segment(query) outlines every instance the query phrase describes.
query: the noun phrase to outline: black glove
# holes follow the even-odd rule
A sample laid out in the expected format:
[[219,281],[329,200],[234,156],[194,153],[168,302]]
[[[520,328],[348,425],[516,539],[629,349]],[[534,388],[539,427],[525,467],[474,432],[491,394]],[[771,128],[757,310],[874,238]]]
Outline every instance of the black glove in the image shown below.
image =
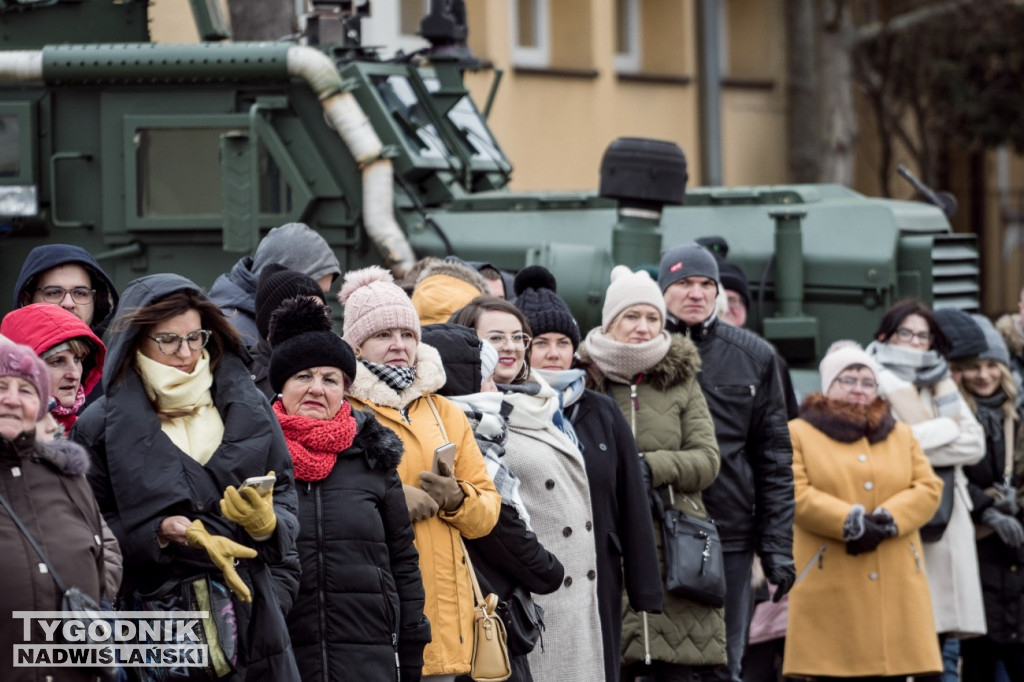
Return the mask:
[[983,512],[982,517],[982,522],[992,528],[997,534],[1003,543],[1012,548],[1020,547],[1024,542],[1024,528],[1016,518],[1001,513],[992,506]]
[[794,561],[791,555],[780,553],[766,553],[761,555],[762,567],[769,583],[775,585],[776,589],[772,598],[772,602],[779,602],[792,587],[796,579],[796,573]]
[[641,472],[644,488],[649,494],[653,487],[652,483],[653,479],[653,475],[650,466],[645,457],[641,454],[639,458],[641,466]]
[[852,539],[846,542],[846,550],[849,555],[857,555],[867,552],[874,551],[881,542],[890,536],[886,528],[878,523],[872,516],[865,516],[864,521],[864,531],[862,535],[856,539]]
[[995,487],[1002,496],[994,501],[993,507],[1006,516],[1015,517],[1019,510],[1016,498],[1016,492],[1012,487],[1008,487],[1003,484],[996,484]]

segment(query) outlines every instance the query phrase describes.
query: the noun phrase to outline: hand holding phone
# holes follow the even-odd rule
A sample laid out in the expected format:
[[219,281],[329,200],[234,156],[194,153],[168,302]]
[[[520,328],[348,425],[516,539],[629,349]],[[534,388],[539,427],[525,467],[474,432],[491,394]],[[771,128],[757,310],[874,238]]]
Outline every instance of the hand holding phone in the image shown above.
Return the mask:
[[456,453],[457,447],[454,443],[449,442],[435,449],[432,471],[440,476],[452,477],[454,470],[454,458]]
[[245,479],[239,487],[240,489],[250,487],[255,488],[261,496],[265,495],[271,492],[276,481],[276,475],[266,475],[262,476],[255,476]]

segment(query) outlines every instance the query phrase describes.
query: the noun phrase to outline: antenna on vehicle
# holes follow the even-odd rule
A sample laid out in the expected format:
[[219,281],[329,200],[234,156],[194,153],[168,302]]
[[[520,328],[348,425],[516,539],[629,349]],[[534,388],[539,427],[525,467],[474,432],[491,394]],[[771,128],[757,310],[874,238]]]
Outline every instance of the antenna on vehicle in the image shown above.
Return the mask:
[[952,218],[956,213],[958,206],[958,202],[954,195],[947,191],[942,191],[936,192],[930,188],[921,181],[903,164],[899,164],[897,170],[898,174],[907,180],[926,201],[940,208],[948,218]]

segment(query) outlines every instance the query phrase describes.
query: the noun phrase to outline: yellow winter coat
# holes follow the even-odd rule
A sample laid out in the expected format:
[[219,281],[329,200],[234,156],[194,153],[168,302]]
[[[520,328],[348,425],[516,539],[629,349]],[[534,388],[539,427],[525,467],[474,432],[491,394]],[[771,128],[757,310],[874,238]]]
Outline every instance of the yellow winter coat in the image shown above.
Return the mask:
[[[907,424],[894,423],[888,404],[879,398],[866,412],[831,401],[816,393],[805,401],[800,418],[791,422],[795,492],[794,559],[803,576],[790,593],[784,674],[788,676],[900,676],[939,672],[942,668],[935,632],[931,600],[918,529],[932,517],[939,504],[942,486]],[[899,535],[883,540],[876,550],[853,556],[847,554],[843,534],[844,525],[854,504],[861,504],[868,515],[881,506],[894,518]]]
[[[458,535],[471,539],[486,536],[497,522],[501,500],[487,471],[472,430],[462,410],[443,397],[432,394],[432,399],[444,424],[449,439],[457,445],[454,473],[467,497],[461,507],[453,513],[443,513],[413,525],[426,597],[424,611],[430,621],[432,640],[424,651],[423,676],[469,673],[472,650],[474,596]],[[356,408],[373,410],[379,422],[395,431],[406,448],[397,470],[404,484],[420,487],[419,473],[431,469],[436,448],[446,442],[424,396],[444,386],[445,376],[437,350],[421,343],[417,350],[417,375],[413,385],[398,394],[359,363],[355,380],[346,395]]]

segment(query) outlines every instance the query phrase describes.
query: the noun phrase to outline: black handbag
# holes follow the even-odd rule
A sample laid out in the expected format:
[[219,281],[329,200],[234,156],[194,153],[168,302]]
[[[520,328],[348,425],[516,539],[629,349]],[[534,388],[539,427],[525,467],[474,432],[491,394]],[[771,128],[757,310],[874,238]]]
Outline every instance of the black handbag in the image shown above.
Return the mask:
[[212,579],[206,574],[191,577],[171,579],[150,593],[134,593],[132,611],[190,612],[205,611],[210,615],[200,620],[196,632],[200,641],[188,643],[207,647],[207,665],[203,667],[158,668],[137,668],[132,671],[141,682],[162,682],[184,680],[215,680],[234,674],[237,661],[238,630],[234,603],[230,592],[225,585]]
[[721,541],[714,521],[695,518],[675,509],[670,508],[665,510],[661,520],[663,535],[663,559],[665,571],[665,588],[670,593],[698,603],[714,607],[723,607],[725,600],[726,586]]
[[935,514],[919,531],[922,541],[931,543],[939,541],[942,537],[951,518],[954,501],[955,483],[954,475],[955,467],[949,466],[947,467],[935,467],[934,472],[943,480],[943,489],[939,507]]
[[532,600],[530,593],[520,586],[516,586],[504,601],[498,602],[497,613],[505,624],[509,654],[515,656],[524,655],[533,651],[538,641],[542,641],[542,632],[545,628],[544,621],[544,610]]
[[[67,587],[34,538],[28,531],[5,497],[0,494],[0,502],[16,526],[45,565],[52,579],[62,594],[62,611],[68,619],[74,619],[82,623],[81,634],[85,639],[66,643],[73,646],[88,645],[113,644],[113,632],[111,628],[89,628],[94,621],[106,621],[100,614],[104,610],[86,593],[74,586]],[[120,670],[113,666],[93,666],[88,669],[104,680],[117,680],[120,676]],[[105,636],[92,636],[89,632],[97,633],[106,632]],[[63,626],[60,631],[64,631]]]

